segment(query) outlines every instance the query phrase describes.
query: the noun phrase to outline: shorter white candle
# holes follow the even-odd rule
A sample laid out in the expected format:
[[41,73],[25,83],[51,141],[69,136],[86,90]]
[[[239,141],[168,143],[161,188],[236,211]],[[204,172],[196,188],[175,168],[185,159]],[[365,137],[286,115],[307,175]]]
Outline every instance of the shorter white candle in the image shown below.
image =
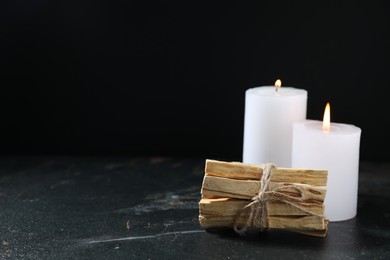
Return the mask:
[[328,173],[327,192],[325,202],[325,216],[331,221],[338,221],[350,219],[356,216],[357,210],[358,177],[359,163],[359,153],[361,129],[353,125],[334,123],[330,123],[330,107],[328,102],[324,115],[324,122],[318,121],[308,120],[301,122],[294,123],[293,128],[292,163],[292,168],[308,168],[327,169]]

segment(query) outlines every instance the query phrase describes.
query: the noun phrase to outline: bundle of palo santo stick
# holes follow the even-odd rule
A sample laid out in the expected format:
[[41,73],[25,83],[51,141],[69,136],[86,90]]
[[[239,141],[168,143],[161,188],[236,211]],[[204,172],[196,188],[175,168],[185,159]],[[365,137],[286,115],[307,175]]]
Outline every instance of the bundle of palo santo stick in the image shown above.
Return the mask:
[[[328,221],[324,216],[324,201],[326,193],[327,174],[327,170],[280,168],[275,167],[271,170],[268,185],[269,190],[278,190],[279,194],[285,195],[291,198],[300,198],[292,205],[281,200],[270,200],[265,202],[267,213],[267,228],[272,229],[287,229],[290,231],[313,236],[323,237],[327,234]],[[254,197],[258,194],[261,187],[263,170],[262,166],[253,165],[236,162],[225,162],[213,160],[206,160],[205,173],[201,191],[202,198],[199,203],[199,219],[201,226],[205,228],[218,227],[240,227],[244,226],[248,219],[250,212],[241,210],[252,202]],[[296,187],[298,189],[291,189],[289,185]]]

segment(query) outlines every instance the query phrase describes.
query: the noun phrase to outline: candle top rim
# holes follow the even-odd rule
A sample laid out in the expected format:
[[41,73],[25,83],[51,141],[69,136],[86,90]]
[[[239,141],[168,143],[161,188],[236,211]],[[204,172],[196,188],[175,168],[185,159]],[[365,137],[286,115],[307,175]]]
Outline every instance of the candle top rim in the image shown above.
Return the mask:
[[326,132],[324,132],[322,126],[323,126],[323,122],[318,120],[307,120],[303,121],[295,122],[294,125],[297,124],[297,125],[301,124],[302,125],[307,129],[311,131],[320,132],[324,134],[331,134],[329,135],[336,134],[348,134],[359,133],[361,132],[361,128],[356,126],[352,124],[339,123],[333,122],[330,123],[330,130]]
[[247,94],[249,94],[264,97],[288,97],[303,96],[307,96],[307,92],[306,90],[293,87],[285,86],[279,87],[277,92],[275,86],[259,86],[257,87],[247,89]]

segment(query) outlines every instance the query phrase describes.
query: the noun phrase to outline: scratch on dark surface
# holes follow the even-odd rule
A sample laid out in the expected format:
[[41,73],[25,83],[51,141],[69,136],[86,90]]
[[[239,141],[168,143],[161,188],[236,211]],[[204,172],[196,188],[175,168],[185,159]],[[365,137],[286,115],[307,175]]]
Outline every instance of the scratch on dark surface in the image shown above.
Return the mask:
[[59,182],[50,186],[50,189],[53,189],[59,186],[70,184],[70,181],[68,180],[63,180]]
[[129,161],[114,163],[116,162],[109,163],[104,165],[104,168],[108,170],[112,170],[123,169],[127,167],[131,167],[135,166],[138,162],[142,161],[142,158],[135,158],[128,160]]
[[118,209],[114,211],[117,213],[121,213],[134,212],[139,214],[142,213],[147,213],[155,211],[167,210],[172,209],[198,209],[199,186],[194,186],[183,190],[177,191],[177,193],[169,192],[161,193],[157,193],[151,194],[145,197],[145,202],[137,205],[133,207]]
[[132,159],[126,163],[130,166],[134,166],[143,159],[139,158],[134,158]]
[[105,165],[105,168],[108,170],[113,170],[124,167],[124,164],[122,163],[112,163]]
[[174,236],[188,234],[200,233],[204,233],[206,231],[202,230],[186,230],[188,231],[183,231],[167,232],[154,235],[140,236],[135,236],[119,238],[103,240],[92,240],[84,243],[88,244],[92,244],[110,242],[123,241],[134,240],[153,239],[155,238],[167,236]]
[[150,163],[153,164],[159,164],[168,160],[170,159],[167,157],[154,157],[150,159]]
[[181,162],[176,162],[178,163],[174,163],[172,166],[172,168],[177,168],[183,165],[182,164]]

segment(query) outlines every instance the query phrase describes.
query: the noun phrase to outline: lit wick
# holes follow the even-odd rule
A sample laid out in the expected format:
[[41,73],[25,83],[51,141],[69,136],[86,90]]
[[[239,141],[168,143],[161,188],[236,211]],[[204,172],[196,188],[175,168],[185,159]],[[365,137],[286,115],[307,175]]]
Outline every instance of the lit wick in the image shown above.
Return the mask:
[[323,127],[322,127],[324,132],[329,132],[330,128],[330,106],[329,101],[326,105],[323,118]]
[[275,84],[275,91],[278,92],[278,89],[281,87],[282,83],[280,79],[278,79],[276,80],[274,86]]

